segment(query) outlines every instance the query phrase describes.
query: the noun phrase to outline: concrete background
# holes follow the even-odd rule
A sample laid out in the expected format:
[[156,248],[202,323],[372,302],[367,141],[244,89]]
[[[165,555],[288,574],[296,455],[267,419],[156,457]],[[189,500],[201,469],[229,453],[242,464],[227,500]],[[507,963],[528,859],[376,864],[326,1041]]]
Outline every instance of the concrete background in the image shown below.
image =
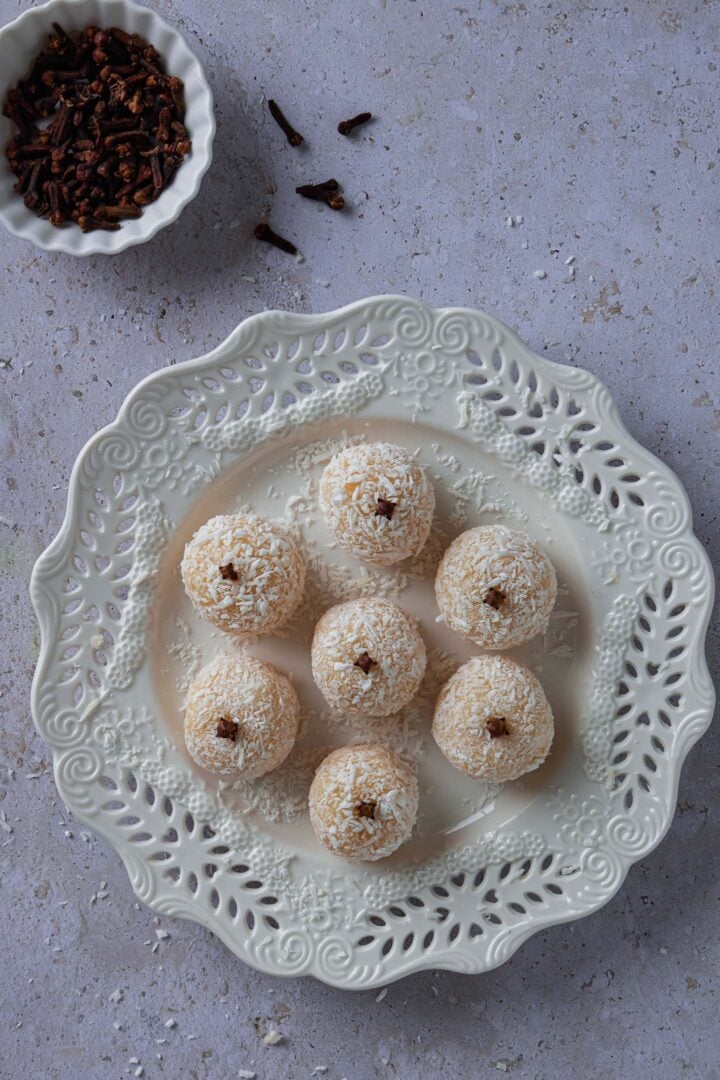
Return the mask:
[[[184,1077],[304,1077],[325,1065],[328,1080],[386,1077],[584,1077],[719,1077],[718,730],[712,731],[691,754],[682,777],[678,817],[662,847],[634,869],[614,902],[589,919],[536,936],[502,969],[478,979],[426,972],[393,986],[381,1002],[373,992],[344,995],[308,980],[284,982],[251,972],[196,925],[162,920],[136,905],[118,857],[64,814],[49,772],[48,753],[32,728],[28,696],[37,636],[26,589],[31,564],[61,524],[70,467],[86,438],[114,416],[125,394],[148,372],[215,347],[245,315],[272,306],[304,311],[328,309],[368,294],[399,290],[434,303],[468,304],[493,310],[539,352],[589,367],[611,386],[631,431],[675,468],[693,497],[698,533],[715,559],[718,554],[720,392],[718,268],[720,4],[712,0],[632,0],[631,4],[476,0],[243,0],[162,0],[155,5],[182,30],[205,65],[217,99],[216,161],[198,197],[177,223],[145,246],[105,261],[46,255],[3,233],[1,250],[0,409],[1,606],[0,611],[0,1076],[17,1078]],[[335,214],[294,196],[295,184],[332,175],[343,182],[353,213]],[[302,265],[251,240],[252,228],[270,203],[276,229],[298,240],[306,258]],[[292,151],[261,107],[261,93],[277,97],[309,141],[307,151]],[[378,119],[352,142],[335,134],[336,121],[365,108]],[[11,20],[26,4],[0,0],[0,22]],[[260,1038],[269,1026],[283,1033],[283,1043],[267,1048]],[[578,271],[570,282],[564,260],[572,254]],[[718,660],[717,626],[710,639],[711,660]],[[523,215],[523,224],[507,227],[507,215]]]

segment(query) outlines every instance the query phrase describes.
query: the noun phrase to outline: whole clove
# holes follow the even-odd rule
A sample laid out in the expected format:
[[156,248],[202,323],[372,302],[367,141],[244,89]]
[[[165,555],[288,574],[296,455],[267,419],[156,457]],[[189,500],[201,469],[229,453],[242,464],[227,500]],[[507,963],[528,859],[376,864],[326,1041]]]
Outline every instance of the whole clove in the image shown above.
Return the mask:
[[358,656],[353,665],[360,668],[364,674],[369,674],[373,667],[377,665],[377,661],[370,657],[367,651],[365,651]]
[[[11,170],[17,178],[15,188],[29,208],[58,227],[76,223],[84,232],[94,229],[117,230],[123,220],[140,216],[142,209],[164,191],[192,146],[184,124],[183,81],[165,73],[157,50],[137,34],[129,34],[119,28],[100,29],[90,26],[72,35],[55,23],[46,48],[34,60],[28,76],[8,91],[2,112],[12,120],[18,130],[4,148]],[[43,131],[39,123],[50,117]]]
[[130,219],[139,218],[142,213],[141,207],[134,205],[122,205],[104,206],[100,205],[96,210],[95,214],[96,218],[107,221],[119,221],[125,219]]
[[357,127],[365,124],[372,119],[372,112],[362,112],[351,118],[341,121],[338,125],[338,130],[340,134],[347,136]]
[[396,503],[381,497],[377,497],[376,503],[375,516],[380,516],[385,517],[388,521],[392,520],[393,515],[397,505]]
[[157,155],[151,157],[151,167],[154,190],[158,193],[162,191],[164,185],[161,167]]
[[506,599],[506,594],[500,589],[496,587],[490,587],[487,591],[483,598],[483,603],[496,610],[500,609]]
[[216,737],[223,738],[234,742],[236,741],[239,725],[237,721],[222,716],[217,723],[216,728]]
[[314,184],[307,184],[296,187],[296,192],[305,198],[317,201],[323,202],[332,209],[338,211],[344,207],[345,201],[342,195],[339,191],[339,185],[337,180],[332,178],[322,183]]
[[281,110],[276,101],[271,98],[268,102],[268,108],[273,118],[286,136],[289,144],[294,147],[301,145],[304,140],[302,135],[294,129]]
[[294,255],[298,255],[298,250],[295,244],[274,232],[268,223],[261,223],[256,226],[254,233],[255,238],[271,245],[289,254]]

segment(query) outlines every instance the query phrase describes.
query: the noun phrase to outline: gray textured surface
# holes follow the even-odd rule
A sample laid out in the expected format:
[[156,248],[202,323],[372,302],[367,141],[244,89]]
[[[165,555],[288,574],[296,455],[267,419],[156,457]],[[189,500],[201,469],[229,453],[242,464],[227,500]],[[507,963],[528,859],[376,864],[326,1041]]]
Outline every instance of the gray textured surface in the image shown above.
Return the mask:
[[[315,1066],[328,1065],[327,1080],[400,1076],[491,1077],[503,1062],[513,1077],[719,1077],[718,731],[711,732],[687,760],[675,824],[661,847],[633,871],[615,901],[589,919],[536,936],[502,969],[478,979],[429,972],[392,986],[385,997],[335,992],[308,980],[281,982],[246,969],[204,931],[187,923],[163,921],[169,937],[152,953],[157,919],[136,905],[118,857],[63,815],[48,768],[48,756],[30,721],[28,694],[37,645],[26,585],[32,562],[60,525],[70,467],[84,440],[115,414],[126,392],[147,372],[212,348],[246,315],[265,307],[320,311],[374,292],[403,291],[435,303],[462,303],[492,309],[538,351],[588,366],[611,386],[631,431],[676,469],[693,498],[698,532],[717,562],[720,418],[718,267],[718,86],[720,3],[638,0],[628,4],[405,0],[214,1],[180,0],[156,5],[185,32],[207,68],[217,99],[216,161],[195,204],[149,245],[103,262],[47,256],[3,234],[0,358],[0,442],[0,564],[0,807],[13,831],[0,830],[0,1076],[119,1078],[144,1065],[144,1076],[229,1077],[254,1068],[259,1078],[309,1076]],[[247,239],[264,206],[272,200],[275,227],[298,240],[307,259],[300,265]],[[296,182],[340,177],[355,211],[345,217],[295,198]],[[292,152],[261,108],[261,92],[277,96],[309,140],[307,152]],[[379,120],[351,143],[334,134],[336,120],[363,107],[376,111]],[[286,1040],[268,1049],[260,1039],[267,1025],[278,1028]],[[12,19],[25,4],[0,0],[0,21]],[[569,284],[564,259],[576,255],[577,279]],[[508,228],[506,215],[524,215],[524,224]],[[104,880],[108,897],[90,903]],[[709,652],[718,659],[716,628]]]

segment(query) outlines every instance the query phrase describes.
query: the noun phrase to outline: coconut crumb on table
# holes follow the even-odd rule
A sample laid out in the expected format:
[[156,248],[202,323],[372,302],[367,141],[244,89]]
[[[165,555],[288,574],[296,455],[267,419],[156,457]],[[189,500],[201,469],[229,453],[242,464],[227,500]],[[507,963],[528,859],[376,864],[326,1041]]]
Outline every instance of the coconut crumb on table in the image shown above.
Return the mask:
[[262,1040],[266,1046],[274,1046],[279,1044],[284,1041],[284,1037],[281,1033],[274,1029],[271,1029],[264,1035]]

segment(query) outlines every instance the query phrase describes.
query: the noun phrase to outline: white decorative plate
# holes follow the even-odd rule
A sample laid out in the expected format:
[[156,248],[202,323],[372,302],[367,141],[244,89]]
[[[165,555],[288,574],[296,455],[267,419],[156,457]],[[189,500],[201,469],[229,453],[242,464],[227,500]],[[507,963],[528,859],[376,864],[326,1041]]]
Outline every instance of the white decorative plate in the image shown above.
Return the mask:
[[[31,592],[43,635],[33,703],[36,724],[53,752],[57,786],[71,812],[118,848],[138,897],[159,912],[192,918],[213,931],[244,961],[275,974],[309,974],[348,989],[377,986],[424,967],[479,973],[505,961],[533,931],[592,912],[614,895],[630,866],[656,845],[672,821],[681,762],[710,722],[714,698],[702,648],[714,588],[708,560],[692,532],[689,502],[674,474],[628,436],[606,388],[584,370],[555,365],[530,352],[501,322],[475,311],[434,310],[403,297],[379,297],[317,317],[270,311],[248,319],[213,353],[146,378],[128,398],[115,422],[92,438],[75,463],[64,527],[36,565]],[[190,761],[182,740],[182,689],[202,658],[240,646],[199,624],[183,595],[177,567],[185,540],[209,515],[242,505],[284,520],[306,543],[311,566],[303,612],[284,634],[249,646],[293,674],[308,722],[298,749],[280,772],[237,791],[220,784]],[[480,520],[514,522],[541,540],[558,570],[562,593],[547,636],[516,652],[538,672],[556,712],[557,736],[548,763],[522,781],[495,790],[461,776],[439,756],[428,731],[437,686],[470,651],[434,618],[432,565],[451,536]],[[307,639],[319,610],[341,598],[366,593],[393,595],[419,616],[432,661],[418,700],[393,725],[348,727],[327,715],[310,682]],[[390,571],[369,571],[328,546],[314,497],[321,465],[343,440],[389,438],[417,451],[435,480],[438,523],[423,557]],[[367,738],[369,733],[419,761],[422,812],[416,836],[393,857],[378,864],[350,865],[323,852],[314,840],[303,805],[309,774],[323,747]]]

